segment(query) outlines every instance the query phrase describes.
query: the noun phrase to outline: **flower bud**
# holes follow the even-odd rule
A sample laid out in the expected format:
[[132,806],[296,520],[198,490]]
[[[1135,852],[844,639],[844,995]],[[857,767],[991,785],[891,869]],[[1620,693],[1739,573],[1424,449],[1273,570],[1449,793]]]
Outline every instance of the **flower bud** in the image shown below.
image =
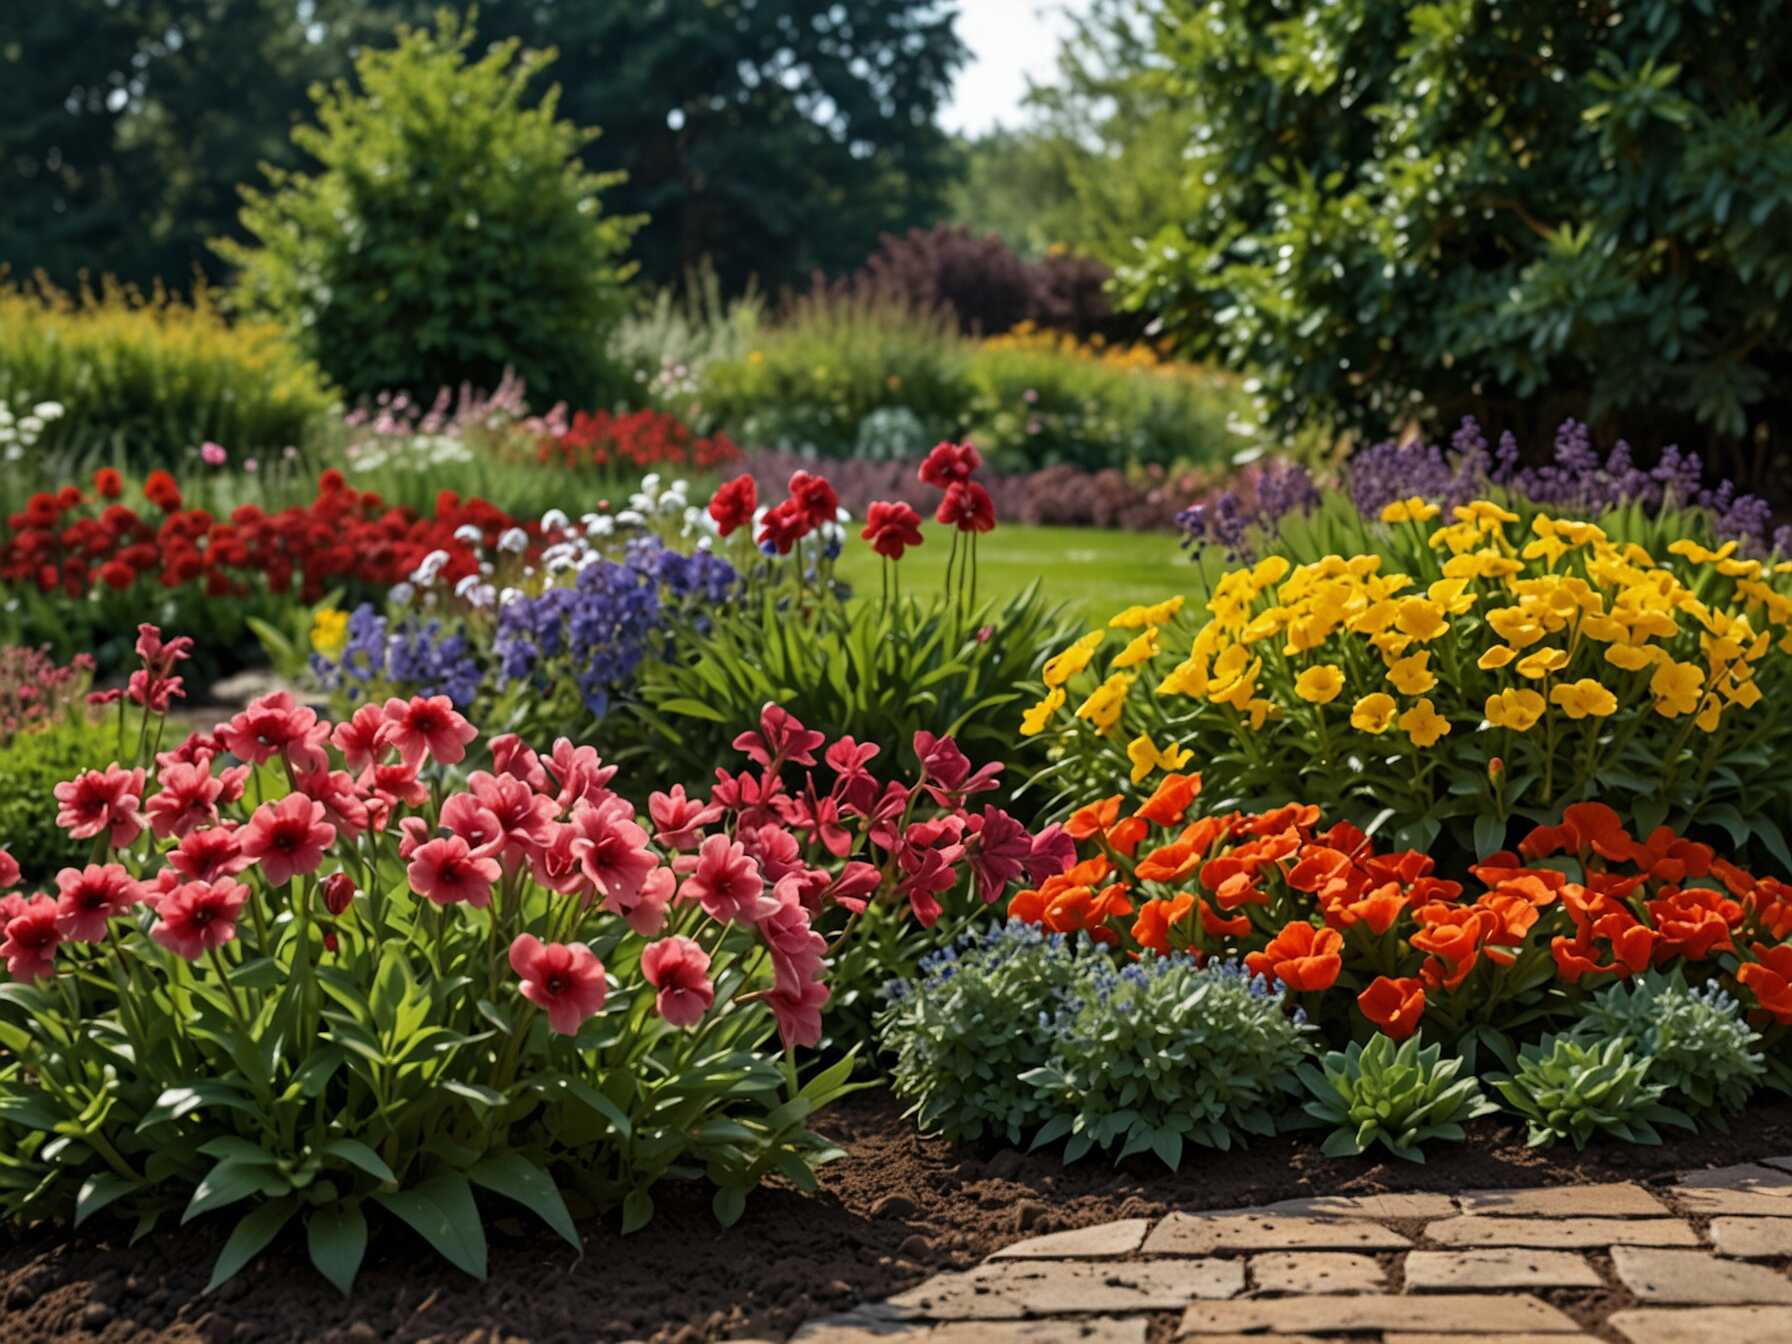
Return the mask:
[[332,916],[341,916],[348,907],[356,893],[353,881],[346,872],[338,871],[328,876],[323,885],[323,901],[326,908]]
[[1505,770],[1502,758],[1495,756],[1488,761],[1487,772],[1490,782],[1497,786],[1500,782]]

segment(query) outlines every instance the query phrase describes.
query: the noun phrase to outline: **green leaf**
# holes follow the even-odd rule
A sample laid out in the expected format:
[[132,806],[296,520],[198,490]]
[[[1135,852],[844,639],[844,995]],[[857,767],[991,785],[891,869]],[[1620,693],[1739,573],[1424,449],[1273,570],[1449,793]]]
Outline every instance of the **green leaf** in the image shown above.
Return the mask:
[[582,1243],[558,1189],[547,1173],[517,1153],[512,1152],[486,1158],[466,1172],[468,1179],[529,1208],[576,1250],[582,1250]]
[[219,1082],[199,1082],[165,1089],[137,1126],[136,1132],[141,1133],[155,1125],[179,1119],[205,1106],[219,1106],[252,1114],[257,1110],[252,1100],[232,1085]]
[[654,1203],[650,1194],[644,1187],[630,1192],[623,1202],[622,1209],[624,1234],[639,1230],[651,1221],[654,1210]]
[[349,1295],[365,1254],[367,1242],[367,1223],[357,1204],[339,1203],[314,1209],[307,1222],[308,1247],[312,1262],[345,1297]]
[[74,1222],[74,1226],[79,1227],[84,1221],[121,1197],[137,1188],[137,1183],[118,1175],[106,1171],[90,1175],[83,1183],[77,1195]]
[[350,1138],[341,1138],[325,1143],[321,1152],[335,1156],[382,1182],[396,1182],[397,1178],[388,1165],[366,1143]]
[[391,1193],[376,1193],[373,1197],[408,1224],[451,1263],[482,1282],[487,1276],[487,1243],[470,1186],[461,1174],[443,1175],[407,1190]]
[[290,1196],[263,1205],[251,1211],[239,1221],[221,1252],[205,1291],[209,1293],[228,1281],[269,1244],[298,1209],[298,1201]]
[[182,1225],[207,1212],[227,1206],[252,1194],[268,1192],[270,1186],[278,1187],[285,1184],[277,1174],[263,1165],[224,1160],[217,1163],[195,1188],[181,1219]]
[[746,1192],[738,1186],[720,1186],[715,1192],[712,1202],[712,1207],[717,1220],[724,1228],[731,1227],[737,1222],[744,1212],[746,1200]]

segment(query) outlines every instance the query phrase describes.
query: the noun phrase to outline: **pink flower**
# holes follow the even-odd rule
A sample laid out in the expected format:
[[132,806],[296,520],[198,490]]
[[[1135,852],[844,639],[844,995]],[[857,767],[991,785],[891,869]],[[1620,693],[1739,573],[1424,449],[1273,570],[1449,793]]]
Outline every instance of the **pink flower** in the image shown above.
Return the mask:
[[1053,822],[1033,837],[1025,866],[1030,882],[1038,884],[1069,869],[1077,860],[1075,840],[1059,822]]
[[490,904],[492,885],[502,872],[496,859],[472,853],[466,841],[457,835],[428,841],[414,849],[406,873],[412,890],[441,906],[463,902],[482,909]]
[[668,907],[673,899],[677,883],[677,876],[670,868],[661,866],[653,870],[644,881],[636,904],[626,912],[624,918],[634,932],[642,937],[654,937],[664,928]]
[[393,741],[406,765],[416,770],[426,757],[443,764],[453,764],[465,758],[467,744],[477,737],[477,730],[455,710],[451,699],[443,694],[432,697],[415,696],[408,702],[394,698],[387,701],[384,709],[385,717],[393,726]]
[[195,641],[189,636],[183,636],[164,642],[159,628],[150,623],[139,624],[135,650],[145,669],[160,679],[170,675],[175,664],[189,658]]
[[327,768],[329,762],[324,747],[330,736],[329,724],[320,723],[314,709],[297,703],[290,692],[281,690],[257,698],[237,715],[217,728],[217,737],[224,748],[241,761],[258,765],[280,755],[297,772],[306,773]]
[[[502,827],[496,815],[471,794],[459,793],[445,799],[438,823],[464,842],[467,848],[483,855],[495,852],[503,839]],[[406,817],[401,824],[407,826],[414,819]]]
[[616,766],[605,766],[595,749],[589,746],[575,747],[568,738],[563,737],[556,740],[546,766],[560,786],[555,802],[563,812],[568,812],[581,802],[598,805],[615,796],[607,786],[618,770]]
[[329,771],[320,770],[296,776],[294,782],[296,790],[323,806],[325,818],[344,839],[353,840],[368,830],[371,824],[371,815],[368,805],[359,795],[354,778],[345,770]]
[[154,833],[158,838],[183,837],[197,829],[218,824],[219,816],[217,805],[226,787],[225,782],[211,775],[209,765],[185,764],[177,762],[164,768],[157,779],[161,790],[149,799],[144,810]]
[[549,780],[538,755],[515,734],[503,734],[490,740],[489,746],[495,774],[513,776],[538,792],[548,792]]
[[810,916],[800,897],[800,882],[793,877],[779,883],[773,892],[774,908],[758,921],[758,932],[770,952],[777,988],[799,993],[803,984],[820,977],[823,969],[827,947],[826,939],[811,929]]
[[14,886],[19,882],[21,875],[21,869],[16,860],[8,850],[0,849],[0,890],[5,890]]
[[981,458],[977,449],[969,442],[958,444],[942,441],[931,450],[919,469],[918,476],[923,483],[943,489],[949,488],[952,484],[966,481],[981,466]]
[[538,793],[524,780],[513,775],[476,771],[469,777],[468,786],[473,796],[498,822],[500,851],[498,856],[506,871],[514,871],[529,860],[535,851],[552,839],[557,808],[553,799]]
[[938,737],[923,729],[915,733],[912,746],[924,772],[926,789],[942,807],[954,807],[963,795],[997,788],[1003,767],[999,762],[988,763],[972,774],[969,760],[951,737]]
[[741,844],[723,835],[713,835],[704,840],[679,893],[680,902],[699,902],[707,914],[719,922],[753,923],[775,912],[778,907],[776,901],[764,895],[764,885],[758,865]]
[[26,902],[13,895],[0,902],[0,913],[10,914],[3,926],[5,941],[0,944],[0,955],[6,958],[8,974],[15,980],[27,984],[54,975],[54,952],[62,940],[57,901],[39,893]]
[[884,875],[875,865],[861,861],[853,861],[845,865],[838,876],[825,892],[825,896],[852,912],[860,912],[865,908],[867,901],[882,885]]
[[167,857],[173,870],[194,881],[209,882],[236,875],[250,866],[252,860],[244,855],[236,831],[227,827],[213,827],[188,833]]
[[600,1011],[605,1000],[607,987],[601,962],[584,944],[545,944],[526,932],[516,937],[509,950],[510,965],[521,981],[520,990],[524,997],[546,1011],[550,1030],[563,1035],[576,1035],[583,1022]]
[[320,866],[326,849],[336,838],[336,828],[326,821],[324,807],[303,794],[294,793],[276,803],[265,804],[256,810],[249,822],[238,834],[242,853],[253,862],[259,863],[266,881],[273,886],[284,885],[292,876],[310,874]]
[[1021,875],[1031,855],[1032,838],[1021,824],[999,808],[986,806],[980,818],[971,818],[969,831],[977,838],[969,850],[970,865],[976,878],[979,894],[986,904],[994,902],[1009,881]]
[[144,829],[144,817],[139,809],[145,781],[144,769],[125,770],[115,763],[103,771],[87,771],[74,780],[55,785],[53,794],[61,806],[55,821],[75,839],[86,839],[106,832],[111,849],[124,849],[134,842]]
[[767,1002],[772,1011],[786,1049],[816,1045],[821,1039],[821,1009],[830,996],[827,986],[819,981],[810,981],[795,989],[774,988],[767,997]]
[[647,875],[658,865],[658,859],[647,846],[647,832],[635,822],[631,805],[614,795],[599,805],[577,804],[569,822],[574,831],[572,847],[593,887],[604,895],[604,908],[611,913],[626,914],[636,903]]
[[759,732],[745,731],[734,739],[734,748],[747,754],[753,762],[769,770],[775,759],[782,763],[812,766],[816,763],[812,750],[826,742],[825,734],[809,731],[791,714],[772,702],[762,707]]
[[200,456],[205,465],[213,467],[223,466],[228,460],[227,452],[223,447],[215,442],[207,441],[200,446]]
[[643,950],[640,961],[643,975],[658,991],[656,1006],[661,1017],[673,1027],[686,1028],[695,1026],[714,1002],[714,988],[708,976],[709,957],[695,941],[679,936],[656,941]]
[[575,846],[580,833],[570,824],[556,822],[548,842],[531,858],[531,868],[536,881],[545,887],[564,895],[589,895],[591,883],[585,872]]
[[90,865],[83,869],[65,868],[58,873],[57,928],[65,940],[94,943],[105,941],[109,919],[128,913],[141,897],[141,888],[124,867],[118,864]]
[[898,861],[904,875],[897,885],[898,893],[908,899],[917,921],[925,928],[931,927],[944,911],[936,897],[938,893],[950,890],[956,883],[958,875],[953,865],[962,852],[961,846],[949,846],[945,849],[921,848],[905,845],[899,850]]
[[195,961],[208,952],[235,938],[237,921],[250,895],[247,886],[230,879],[224,879],[214,883],[190,882],[175,888],[160,898],[157,905],[158,921],[150,931],[151,937],[170,951],[189,961]]
[[144,707],[157,714],[167,714],[172,699],[185,699],[182,677],[159,677],[143,668],[131,673],[127,687],[127,695],[133,703]]
[[331,738],[335,745],[342,753],[349,770],[360,771],[384,759],[392,744],[393,727],[380,707],[369,704],[361,706],[350,719],[336,725]]
[[721,818],[725,812],[720,804],[689,799],[682,784],[675,784],[669,793],[653,792],[649,799],[649,813],[657,829],[654,835],[655,842],[668,849],[686,850],[695,848],[700,841],[702,828]]

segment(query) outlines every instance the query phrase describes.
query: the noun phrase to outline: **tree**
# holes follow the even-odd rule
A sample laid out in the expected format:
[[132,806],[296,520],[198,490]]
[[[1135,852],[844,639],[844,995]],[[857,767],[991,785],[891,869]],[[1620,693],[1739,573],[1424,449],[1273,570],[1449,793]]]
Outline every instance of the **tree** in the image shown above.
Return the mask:
[[472,61],[473,29],[443,10],[435,31],[400,29],[396,48],[361,52],[354,79],[315,90],[318,124],[295,130],[294,141],[319,165],[313,173],[270,170],[270,190],[245,189],[242,219],[254,245],[224,241],[219,252],[240,268],[235,295],[241,307],[273,316],[351,398],[401,388],[428,400],[442,386],[495,387],[506,368],[520,374],[540,405],[561,397],[589,405],[605,382],[606,338],[626,304],[624,254],[637,221],[604,212],[602,196],[619,178],[584,170],[578,153],[596,134],[557,117],[557,89],[533,98],[529,87],[554,58],[552,52],[524,52],[516,38],[494,44]]
[[1783,316],[1792,280],[1792,95],[1792,36],[1785,0],[1640,0],[1620,7],[1590,0],[1435,0],[1345,0],[1307,7],[1282,0],[1166,0],[1155,30],[1164,90],[1186,102],[1200,131],[1186,141],[1178,220],[1141,245],[1122,277],[1130,302],[1156,314],[1185,348],[1257,373],[1285,426],[1315,417],[1338,427],[1383,432],[1391,421],[1474,410],[1534,434],[1526,409],[1571,407],[1655,440],[1694,426],[1735,443],[1792,422],[1792,327]]

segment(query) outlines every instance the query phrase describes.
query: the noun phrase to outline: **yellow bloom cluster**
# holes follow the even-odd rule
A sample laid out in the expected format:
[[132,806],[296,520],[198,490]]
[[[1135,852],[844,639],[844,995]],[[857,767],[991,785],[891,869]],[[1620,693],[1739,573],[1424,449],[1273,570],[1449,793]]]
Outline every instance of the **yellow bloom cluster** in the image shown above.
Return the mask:
[[[1630,705],[1669,721],[1687,717],[1706,734],[1763,698],[1756,674],[1771,650],[1792,655],[1792,599],[1777,590],[1763,562],[1738,557],[1734,542],[1712,551],[1690,540],[1675,541],[1662,561],[1634,543],[1615,544],[1596,524],[1539,516],[1522,532],[1517,515],[1486,500],[1457,507],[1448,522],[1427,531],[1439,508],[1415,498],[1388,505],[1382,521],[1415,528],[1414,575],[1385,572],[1381,555],[1331,556],[1298,567],[1279,555],[1223,575],[1206,604],[1207,618],[1180,661],[1156,678],[1155,692],[1229,708],[1252,730],[1297,711],[1313,715],[1344,696],[1349,727],[1370,736],[1397,730],[1416,748],[1429,748],[1457,727],[1472,731],[1485,724],[1523,734],[1552,719],[1602,721]],[[1138,632],[1109,663],[1107,677],[1074,713],[1102,733],[1117,727],[1132,684],[1174,648],[1167,626],[1181,603],[1122,611],[1111,626]],[[1047,697],[1027,711],[1023,732],[1043,732],[1068,697],[1064,684],[1093,662],[1106,633],[1097,629],[1046,664]],[[1157,761],[1156,748],[1142,738],[1129,753],[1136,767]]]

